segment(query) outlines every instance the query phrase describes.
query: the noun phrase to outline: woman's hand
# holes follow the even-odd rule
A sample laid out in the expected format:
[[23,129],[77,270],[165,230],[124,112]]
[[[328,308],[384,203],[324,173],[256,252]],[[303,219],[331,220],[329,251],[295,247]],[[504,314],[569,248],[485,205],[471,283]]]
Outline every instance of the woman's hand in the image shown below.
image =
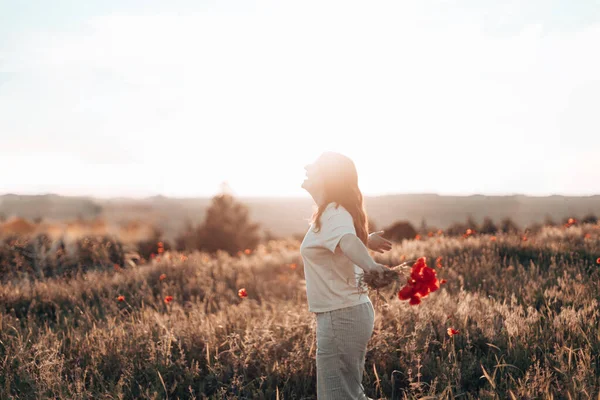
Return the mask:
[[387,270],[389,270],[389,268],[383,264],[375,263],[371,269],[370,270],[371,272],[375,272],[379,274],[379,279],[384,279],[384,275]]
[[378,231],[372,233],[368,235],[368,249],[382,253],[391,249],[392,243],[386,239],[379,235],[380,234],[384,233],[384,231]]

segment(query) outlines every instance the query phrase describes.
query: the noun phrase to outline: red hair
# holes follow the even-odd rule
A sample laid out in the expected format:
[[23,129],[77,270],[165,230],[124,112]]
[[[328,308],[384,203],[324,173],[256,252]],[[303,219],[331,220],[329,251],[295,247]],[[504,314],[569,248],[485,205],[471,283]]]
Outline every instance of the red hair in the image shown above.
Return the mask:
[[358,177],[356,168],[354,162],[349,158],[341,154],[333,152],[325,152],[316,160],[315,165],[324,183],[324,201],[313,214],[311,223],[315,222],[317,232],[321,227],[321,223],[320,218],[328,204],[332,202],[336,203],[335,208],[342,206],[352,215],[357,237],[366,245],[368,237],[368,219],[364,204],[363,196],[358,186]]

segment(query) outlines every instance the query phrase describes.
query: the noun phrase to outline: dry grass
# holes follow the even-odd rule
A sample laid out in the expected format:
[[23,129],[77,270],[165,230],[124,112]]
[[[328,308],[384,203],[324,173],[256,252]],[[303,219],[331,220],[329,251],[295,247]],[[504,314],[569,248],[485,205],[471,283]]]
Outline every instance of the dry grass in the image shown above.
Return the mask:
[[[224,399],[315,399],[315,343],[313,314],[308,313],[298,243],[279,241],[260,247],[253,254],[240,256],[164,253],[159,262],[127,269],[92,270],[67,280],[55,278],[11,282],[0,287],[0,398],[30,399],[47,398],[76,399]],[[375,330],[369,345],[363,383],[370,398],[418,399],[426,397],[446,399],[597,399],[600,386],[599,282],[600,230],[589,226],[549,229],[523,242],[521,235],[501,236],[493,243],[488,236],[464,238],[434,238],[397,245],[385,255],[376,254],[377,261],[391,266],[426,255],[429,260],[444,257],[437,276],[449,282],[425,299],[419,306],[410,306],[385,289],[371,297],[376,309]],[[236,295],[242,286],[249,292],[246,299]],[[446,332],[450,326],[461,333],[450,338]],[[164,298],[170,294],[175,299],[166,305]]]

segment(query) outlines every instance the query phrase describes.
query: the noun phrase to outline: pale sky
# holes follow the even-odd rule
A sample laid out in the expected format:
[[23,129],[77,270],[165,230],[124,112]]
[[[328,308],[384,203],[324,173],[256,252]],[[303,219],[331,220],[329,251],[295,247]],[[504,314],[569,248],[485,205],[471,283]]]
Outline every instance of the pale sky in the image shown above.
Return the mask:
[[304,166],[326,150],[343,152],[356,162],[361,190],[367,195],[394,193],[574,195],[600,194],[600,0],[592,0],[336,1],[214,1],[0,0],[0,193],[51,193],[108,197],[161,195],[182,197],[214,195],[225,180],[239,196],[303,196]]

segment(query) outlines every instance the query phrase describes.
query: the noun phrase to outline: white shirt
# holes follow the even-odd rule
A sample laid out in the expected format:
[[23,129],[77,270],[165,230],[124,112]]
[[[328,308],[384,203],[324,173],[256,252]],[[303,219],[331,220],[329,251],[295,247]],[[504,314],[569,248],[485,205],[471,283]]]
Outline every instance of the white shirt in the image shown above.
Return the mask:
[[369,302],[369,297],[365,294],[358,295],[358,277],[363,274],[363,270],[346,257],[338,246],[340,239],[346,234],[356,234],[352,216],[341,204],[336,208],[337,203],[332,202],[328,204],[321,216],[321,229],[314,233],[315,223],[311,224],[300,247],[300,252],[303,259],[308,303],[310,312],[325,312]]

